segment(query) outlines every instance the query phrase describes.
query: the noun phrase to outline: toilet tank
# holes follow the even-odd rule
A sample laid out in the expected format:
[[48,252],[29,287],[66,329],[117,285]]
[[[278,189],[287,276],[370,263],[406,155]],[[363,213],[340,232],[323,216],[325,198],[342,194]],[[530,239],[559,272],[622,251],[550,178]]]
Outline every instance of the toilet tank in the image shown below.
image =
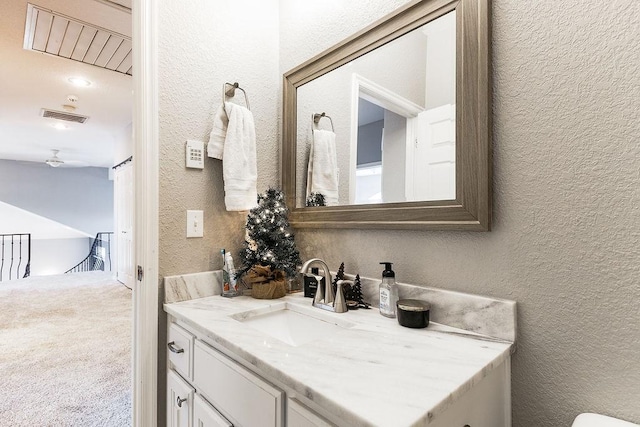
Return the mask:
[[572,425],[572,427],[640,427],[640,425],[625,421],[601,415],[590,413],[585,413],[577,416]]

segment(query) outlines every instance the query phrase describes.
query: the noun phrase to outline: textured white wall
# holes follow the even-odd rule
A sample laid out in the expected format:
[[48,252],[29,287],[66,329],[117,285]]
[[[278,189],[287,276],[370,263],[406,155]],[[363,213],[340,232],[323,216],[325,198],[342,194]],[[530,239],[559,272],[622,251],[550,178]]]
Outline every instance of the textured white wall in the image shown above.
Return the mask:
[[[221,161],[206,157],[204,170],[185,169],[185,140],[190,139],[208,141],[212,125],[213,114],[222,101],[222,86],[224,82],[238,82],[247,91],[255,121],[258,153],[258,192],[278,183],[278,130],[281,86],[278,64],[278,9],[276,0],[195,0],[187,2],[158,2],[159,36],[158,48],[160,129],[159,242],[159,277],[218,269],[222,267],[220,248],[226,248],[236,255],[242,243],[246,215],[225,211]],[[166,319],[160,306],[158,354],[158,425],[162,427],[165,422]],[[204,238],[186,239],[186,213],[188,209],[204,210]],[[164,301],[162,292],[158,300]],[[243,103],[242,96],[236,100]]]
[[[185,143],[187,139],[208,141],[214,111],[222,103],[222,86],[224,82],[238,82],[247,91],[255,120],[258,150],[258,192],[278,183],[278,118],[280,114],[280,77],[278,65],[278,9],[276,0],[243,0],[207,1],[202,0],[186,2],[159,2],[159,41],[160,175],[160,276],[199,272],[221,267],[220,248],[226,248],[236,255],[241,244],[246,214],[225,211],[221,160],[206,158],[204,170],[185,169]],[[204,210],[204,239],[186,239],[186,209]],[[244,100],[240,95],[238,102],[243,104]]]
[[[400,281],[513,299],[519,303],[519,344],[513,359],[513,426],[518,427],[567,427],[578,412],[595,411],[640,422],[640,328],[640,150],[638,140],[640,129],[640,3],[630,0],[577,2],[493,0],[494,161],[494,219],[491,233],[321,230],[296,232],[297,242],[305,257],[320,256],[336,267],[344,260],[348,271],[372,277],[380,276],[379,260],[393,260]],[[400,0],[343,1],[304,3],[294,0],[281,0],[280,66],[283,73],[403,4]]]

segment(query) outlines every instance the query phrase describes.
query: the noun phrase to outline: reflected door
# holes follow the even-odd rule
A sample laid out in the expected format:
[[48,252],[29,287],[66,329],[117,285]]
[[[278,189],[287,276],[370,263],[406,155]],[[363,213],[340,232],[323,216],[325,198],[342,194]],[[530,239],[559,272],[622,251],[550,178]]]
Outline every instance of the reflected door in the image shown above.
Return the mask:
[[456,170],[455,163],[455,105],[448,104],[422,112],[418,115],[413,156],[413,179],[415,183],[419,183],[423,185],[413,185],[413,195],[411,200],[455,200],[455,174]]

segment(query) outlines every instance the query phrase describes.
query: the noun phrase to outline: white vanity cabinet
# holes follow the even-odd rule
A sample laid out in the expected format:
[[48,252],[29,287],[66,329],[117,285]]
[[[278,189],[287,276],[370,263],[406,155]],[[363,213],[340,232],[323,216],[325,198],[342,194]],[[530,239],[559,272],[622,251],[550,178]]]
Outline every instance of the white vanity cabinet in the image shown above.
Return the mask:
[[[167,418],[169,427],[327,427],[340,425],[340,419],[328,420],[323,409],[312,410],[293,392],[285,392],[236,361],[216,349],[185,328],[171,321],[168,330],[169,337],[168,356],[170,363],[167,384]],[[507,427],[511,426],[510,383],[510,359],[508,358],[499,366],[489,371],[487,375],[425,426],[432,427]]]
[[172,427],[264,427],[282,427],[284,423],[284,393],[196,337],[191,332],[171,321],[168,330],[168,359],[170,363],[167,379],[167,426]]
[[[320,345],[295,347],[275,339],[266,339],[263,332],[251,329],[236,319],[236,313],[282,309],[283,302],[210,297],[192,304],[188,302],[164,305],[169,316],[167,353],[169,362],[167,406],[167,418],[169,427],[300,427],[361,426],[400,427],[415,425],[430,427],[511,427],[510,353],[514,343],[485,336],[465,335],[447,325],[435,324],[427,330],[410,330],[366,311],[351,314],[355,327],[338,331],[328,339],[332,346],[329,352]],[[374,336],[386,341],[385,345],[377,345]],[[341,343],[352,341],[359,345],[345,346]]]

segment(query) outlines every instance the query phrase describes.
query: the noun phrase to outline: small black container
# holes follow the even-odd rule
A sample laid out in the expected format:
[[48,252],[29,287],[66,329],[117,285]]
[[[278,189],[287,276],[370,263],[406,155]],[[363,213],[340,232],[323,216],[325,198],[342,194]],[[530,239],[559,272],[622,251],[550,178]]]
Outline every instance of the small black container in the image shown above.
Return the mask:
[[402,299],[397,301],[396,308],[398,323],[403,326],[411,328],[424,328],[428,326],[429,322],[429,318],[430,304],[425,301],[412,299]]

